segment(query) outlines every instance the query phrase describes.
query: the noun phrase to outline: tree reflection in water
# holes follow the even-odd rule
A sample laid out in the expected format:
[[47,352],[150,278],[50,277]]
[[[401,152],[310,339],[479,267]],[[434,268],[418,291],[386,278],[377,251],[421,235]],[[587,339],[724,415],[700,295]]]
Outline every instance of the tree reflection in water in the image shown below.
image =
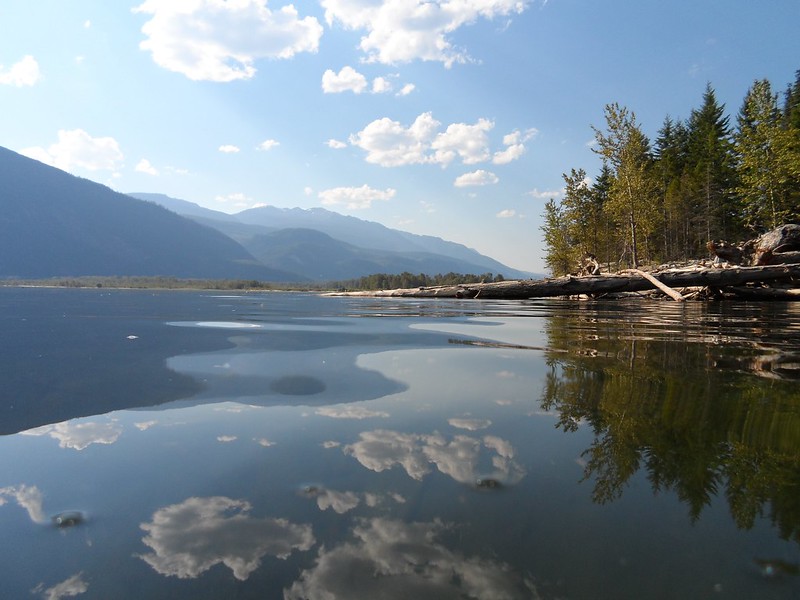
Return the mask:
[[[736,337],[734,323],[717,318],[724,326],[719,335],[701,335],[691,322],[697,315],[684,312],[676,321],[661,329],[641,321],[633,321],[586,306],[586,327],[577,326],[566,317],[550,316],[547,327],[549,371],[541,400],[542,408],[559,414],[557,427],[569,432],[585,424],[592,428],[595,439],[582,455],[585,462],[584,479],[594,482],[593,500],[604,504],[620,497],[632,475],[643,468],[654,492],[673,491],[689,508],[690,518],[695,522],[714,497],[724,496],[737,526],[749,530],[758,517],[768,515],[782,538],[800,542],[800,398],[791,356],[796,355],[797,335],[787,332],[785,353],[777,343],[744,341]],[[784,365],[782,369],[770,369],[768,378],[759,367],[765,364],[758,356],[771,357],[766,363]],[[770,339],[767,334],[754,339]]]

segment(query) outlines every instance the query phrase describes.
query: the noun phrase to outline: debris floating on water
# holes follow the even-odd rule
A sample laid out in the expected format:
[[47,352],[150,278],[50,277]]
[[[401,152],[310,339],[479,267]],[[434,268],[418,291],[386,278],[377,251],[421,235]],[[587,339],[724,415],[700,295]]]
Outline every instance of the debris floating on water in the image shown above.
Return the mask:
[[67,511],[55,515],[52,517],[52,521],[55,526],[61,528],[73,527],[82,523],[85,521],[85,515],[80,511]]

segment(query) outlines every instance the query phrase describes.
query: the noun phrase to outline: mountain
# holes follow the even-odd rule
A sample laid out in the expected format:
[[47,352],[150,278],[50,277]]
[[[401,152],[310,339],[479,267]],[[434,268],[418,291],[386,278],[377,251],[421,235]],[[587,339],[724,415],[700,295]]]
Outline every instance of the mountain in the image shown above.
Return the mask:
[[436,254],[420,252],[397,253],[363,248],[335,239],[320,231],[312,229],[282,229],[277,231],[255,236],[245,247],[265,265],[281,265],[311,280],[341,280],[354,279],[367,274],[380,273],[446,273],[451,272],[462,273],[475,272],[475,264]]
[[[158,202],[204,224],[215,228],[234,239],[266,265],[289,269],[316,280],[347,279],[379,272],[390,273],[410,272],[431,274],[453,272],[480,274],[488,272],[502,274],[508,278],[526,278],[532,274],[513,269],[470,248],[432,236],[423,236],[388,228],[380,224],[336,213],[322,208],[304,209],[297,208],[287,209],[268,206],[251,209],[232,215],[209,210],[189,202],[151,194],[131,193],[133,197]],[[325,241],[325,252],[332,252],[331,257],[320,254],[321,238],[310,239],[309,229],[326,234],[330,239]],[[282,251],[275,245],[280,239],[295,255]],[[339,241],[335,253],[331,245],[332,241]],[[283,230],[288,232],[281,235],[271,235]],[[327,265],[329,272],[322,269],[322,265]]]
[[295,275],[269,268],[259,262],[235,241],[216,230],[181,216],[157,204],[136,199],[0,147],[0,180],[2,187],[0,198],[0,277],[38,278],[59,276],[108,275],[174,276],[184,278],[238,278],[280,281],[297,280]]

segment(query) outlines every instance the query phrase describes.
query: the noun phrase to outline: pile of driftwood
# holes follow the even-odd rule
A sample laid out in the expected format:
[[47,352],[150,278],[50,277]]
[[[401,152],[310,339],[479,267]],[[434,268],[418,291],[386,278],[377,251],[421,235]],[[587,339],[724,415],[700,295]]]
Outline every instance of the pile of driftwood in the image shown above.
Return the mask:
[[692,299],[718,299],[726,297],[738,297],[754,299],[779,299],[800,300],[800,225],[783,225],[755,239],[736,245],[721,241],[708,243],[708,247],[714,258],[678,267],[664,266],[648,269],[632,269],[615,273],[601,273],[599,264],[588,256],[581,267],[585,274],[538,280],[512,280],[497,282],[373,291],[347,291],[331,293],[335,295],[385,297],[496,299],[522,299],[563,296],[582,296],[594,298],[645,293],[658,295],[665,294],[677,301]]

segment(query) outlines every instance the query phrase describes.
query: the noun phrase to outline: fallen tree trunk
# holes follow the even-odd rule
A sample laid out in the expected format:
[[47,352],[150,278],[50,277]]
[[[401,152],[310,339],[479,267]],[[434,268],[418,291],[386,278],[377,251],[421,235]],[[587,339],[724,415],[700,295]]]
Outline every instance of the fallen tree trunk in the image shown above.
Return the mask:
[[[575,277],[571,276],[540,280],[512,280],[499,282],[373,291],[355,291],[331,292],[326,295],[341,296],[440,298],[521,299],[583,295],[595,296],[612,293],[647,291],[657,287],[647,278],[634,273],[629,275],[617,274]],[[708,268],[656,272],[649,274],[669,288],[700,287],[723,288],[757,282],[776,282],[800,279],[800,264],[752,267]]]

